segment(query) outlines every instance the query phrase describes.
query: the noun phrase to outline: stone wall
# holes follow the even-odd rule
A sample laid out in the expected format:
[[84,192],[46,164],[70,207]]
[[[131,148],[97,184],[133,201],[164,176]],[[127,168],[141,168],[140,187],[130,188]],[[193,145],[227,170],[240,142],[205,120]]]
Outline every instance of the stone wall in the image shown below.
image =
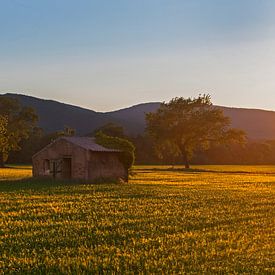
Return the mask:
[[120,153],[96,152],[90,152],[88,162],[88,179],[90,180],[94,180],[98,178],[100,178],[105,179],[103,178],[117,179],[121,178],[122,179],[127,180],[128,176],[128,174],[121,162],[119,161],[118,154]]
[[[71,157],[72,165],[72,178],[77,179],[86,179],[87,175],[87,162],[86,151],[80,147],[74,145],[64,140],[59,140],[49,145],[33,157],[33,176],[53,176],[45,171],[45,160],[51,160],[49,161],[57,160],[61,160],[65,157]],[[62,174],[58,172],[56,178],[62,178]]]

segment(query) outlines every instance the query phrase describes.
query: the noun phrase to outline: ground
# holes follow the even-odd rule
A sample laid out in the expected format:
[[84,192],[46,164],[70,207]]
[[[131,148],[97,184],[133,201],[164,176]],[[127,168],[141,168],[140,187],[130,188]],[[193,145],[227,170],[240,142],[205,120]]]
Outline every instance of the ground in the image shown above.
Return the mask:
[[137,166],[128,184],[112,184],[88,185],[72,182],[58,182],[29,179],[31,168],[23,166],[0,170],[0,266],[0,273],[61,273],[132,273],[144,272],[159,273],[223,273],[272,274],[275,270],[275,166],[196,166],[193,170],[183,171],[181,167],[157,166]]

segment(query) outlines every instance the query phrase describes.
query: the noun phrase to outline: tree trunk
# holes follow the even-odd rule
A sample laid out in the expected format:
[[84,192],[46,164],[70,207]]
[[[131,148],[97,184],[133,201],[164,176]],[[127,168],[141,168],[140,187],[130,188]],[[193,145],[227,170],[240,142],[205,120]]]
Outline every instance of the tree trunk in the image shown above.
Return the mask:
[[125,182],[128,183],[129,177],[129,170],[127,168],[125,178]]
[[0,154],[0,168],[4,168],[5,167],[4,156],[4,155],[1,151]]
[[188,156],[188,155],[185,151],[183,154],[183,159],[185,167],[185,169],[189,169],[190,167]]

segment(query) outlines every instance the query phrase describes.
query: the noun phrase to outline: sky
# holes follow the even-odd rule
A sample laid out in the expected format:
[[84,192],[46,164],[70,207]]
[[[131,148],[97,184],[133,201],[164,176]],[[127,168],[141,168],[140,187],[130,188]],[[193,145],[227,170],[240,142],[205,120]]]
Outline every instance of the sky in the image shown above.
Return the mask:
[[168,101],[174,97],[193,97],[205,93],[211,94],[213,103],[218,105],[275,110],[275,1],[270,0],[121,0],[7,0],[0,0],[0,93],[20,93],[65,102],[99,111],[109,111],[145,102]]

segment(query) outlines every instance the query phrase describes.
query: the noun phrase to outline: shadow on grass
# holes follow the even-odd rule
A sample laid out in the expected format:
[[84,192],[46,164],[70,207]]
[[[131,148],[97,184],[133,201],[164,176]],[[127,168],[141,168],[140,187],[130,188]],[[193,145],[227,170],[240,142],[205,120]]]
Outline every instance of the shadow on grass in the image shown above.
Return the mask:
[[6,180],[0,181],[0,192],[10,192],[19,191],[17,192],[31,190],[36,191],[49,190],[52,188],[66,187],[84,185],[99,186],[106,185],[110,186],[119,185],[124,185],[124,182],[123,184],[119,182],[109,179],[104,180],[106,181],[100,180],[96,182],[88,182],[83,180],[57,179],[55,180],[51,178],[41,178],[27,177],[29,178],[10,180]]
[[159,167],[161,168],[146,168],[142,171],[143,173],[154,172],[178,172],[194,174],[206,173],[225,174],[258,174],[271,175],[275,175],[275,172],[270,172],[252,171],[245,171],[239,170],[233,171],[215,170],[207,169],[189,168],[190,169],[182,168],[172,168],[174,167],[168,168],[163,168]]
[[30,165],[6,165],[3,167],[0,168],[3,169],[7,169],[22,170],[32,170],[32,166]]
[[36,178],[30,177],[28,178],[21,179],[15,180],[6,180],[0,181],[0,192],[10,192],[14,191],[33,190],[39,190],[47,188],[64,186],[69,185],[73,185],[80,184],[80,182],[72,181],[55,180],[51,179],[43,178]]

